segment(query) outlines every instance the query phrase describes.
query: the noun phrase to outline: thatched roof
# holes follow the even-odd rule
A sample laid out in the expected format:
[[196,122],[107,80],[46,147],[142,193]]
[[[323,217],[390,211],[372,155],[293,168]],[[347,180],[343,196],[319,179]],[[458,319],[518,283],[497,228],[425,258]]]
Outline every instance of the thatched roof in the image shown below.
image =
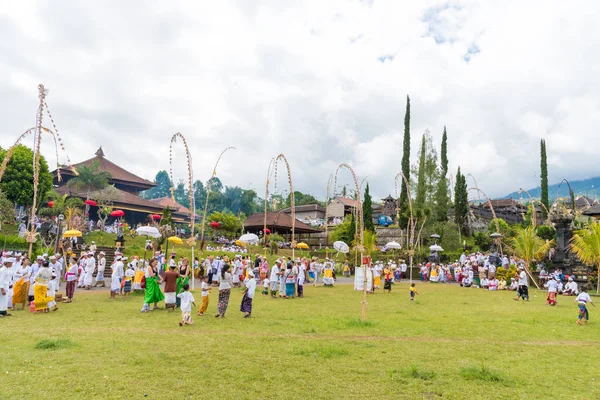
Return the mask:
[[[267,228],[271,230],[272,233],[291,233],[292,223],[292,219],[290,215],[282,211],[278,212],[267,212]],[[258,232],[264,230],[264,213],[258,213],[248,216],[248,217],[244,224],[244,230],[251,232]],[[312,227],[296,219],[295,224],[295,234],[306,233],[313,233],[320,232],[320,230]]]

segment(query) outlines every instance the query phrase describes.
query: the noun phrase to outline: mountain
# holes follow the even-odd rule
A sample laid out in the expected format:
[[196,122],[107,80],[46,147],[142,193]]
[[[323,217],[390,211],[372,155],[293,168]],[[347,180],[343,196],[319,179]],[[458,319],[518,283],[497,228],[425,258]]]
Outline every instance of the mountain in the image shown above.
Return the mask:
[[[600,196],[600,177],[595,177],[587,179],[574,181],[569,182],[576,197],[583,195],[593,199]],[[551,202],[557,198],[562,197],[568,197],[569,193],[568,186],[565,181],[561,184],[557,183],[558,184],[549,185],[548,193]],[[517,191],[509,194],[503,198],[512,198],[516,200],[523,198],[525,200],[529,199],[526,193],[521,194]],[[541,190],[539,186],[538,187],[527,190],[532,197],[540,199]]]

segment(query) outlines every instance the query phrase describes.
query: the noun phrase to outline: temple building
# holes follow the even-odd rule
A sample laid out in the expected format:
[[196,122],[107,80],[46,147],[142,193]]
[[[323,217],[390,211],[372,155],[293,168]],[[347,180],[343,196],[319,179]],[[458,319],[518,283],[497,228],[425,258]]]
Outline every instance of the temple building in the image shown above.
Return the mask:
[[[112,202],[114,209],[119,209],[125,212],[124,219],[131,225],[148,222],[151,214],[161,214],[167,205],[171,208],[173,221],[180,223],[190,222],[190,211],[174,201],[165,204],[163,199],[148,200],[140,197],[139,193],[157,185],[128,171],[107,159],[101,146],[92,158],[72,165],[76,169],[97,163],[99,171],[109,172],[110,176],[109,183],[117,190],[115,198]],[[61,168],[60,173],[62,179],[59,181],[56,170],[52,171],[54,190],[62,195],[66,194],[70,197],[79,197],[85,200],[87,194],[69,187],[68,182],[77,175],[69,168]],[[97,220],[98,207],[90,207],[89,215],[92,220]]]

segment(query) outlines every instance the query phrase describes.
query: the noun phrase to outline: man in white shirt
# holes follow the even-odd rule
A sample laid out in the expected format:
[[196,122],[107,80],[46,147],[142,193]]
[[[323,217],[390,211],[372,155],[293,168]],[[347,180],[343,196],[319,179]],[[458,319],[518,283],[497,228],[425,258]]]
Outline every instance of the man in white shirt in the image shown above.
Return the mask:
[[85,267],[84,289],[89,290],[90,290],[93,282],[93,274],[96,268],[96,262],[94,257],[94,253],[90,252],[89,252]]
[[101,285],[101,287],[105,287],[105,283],[104,274],[106,265],[106,261],[105,254],[102,250],[99,254],[98,258],[97,267],[97,271],[95,287]]
[[567,284],[565,286],[563,291],[563,295],[568,296],[575,296],[579,294],[578,287],[577,283],[575,282],[574,281],[572,277],[569,277],[568,280]]
[[0,318],[13,315],[7,312],[8,306],[9,288],[12,284],[13,274],[12,267],[15,260],[7,257],[3,259],[2,264],[0,268]]
[[529,301],[528,288],[528,282],[527,275],[525,271],[523,266],[519,266],[518,268],[519,272],[518,287],[518,296],[514,300],[518,301],[520,297],[524,300]]
[[271,297],[276,298],[278,290],[279,284],[280,275],[281,259],[277,259],[275,264],[271,269],[271,273],[269,278],[270,282],[270,285]]
[[62,274],[62,265],[57,260],[57,256],[53,255],[49,257],[49,268],[51,269],[52,273],[57,275],[56,283],[55,284],[57,292],[59,290],[60,282],[60,277]]
[[556,296],[558,291],[558,285],[554,277],[551,277],[548,282],[547,285],[548,296],[547,297],[547,304],[553,306],[557,304]]

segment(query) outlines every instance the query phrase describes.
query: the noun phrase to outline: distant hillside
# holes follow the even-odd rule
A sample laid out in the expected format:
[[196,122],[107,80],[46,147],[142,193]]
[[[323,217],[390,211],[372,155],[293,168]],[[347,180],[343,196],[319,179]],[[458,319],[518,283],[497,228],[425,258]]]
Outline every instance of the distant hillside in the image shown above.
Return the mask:
[[[588,179],[569,182],[576,196],[585,195],[593,199],[596,197],[600,197],[600,176]],[[554,184],[549,186],[549,197],[551,201],[560,197],[568,197],[569,193],[567,183],[563,182],[559,190],[559,184]],[[521,196],[518,192],[513,192],[504,197],[507,198],[512,198],[517,200],[521,198],[526,199],[529,197],[524,192]],[[528,189],[528,191],[533,198],[540,198],[540,187]]]

